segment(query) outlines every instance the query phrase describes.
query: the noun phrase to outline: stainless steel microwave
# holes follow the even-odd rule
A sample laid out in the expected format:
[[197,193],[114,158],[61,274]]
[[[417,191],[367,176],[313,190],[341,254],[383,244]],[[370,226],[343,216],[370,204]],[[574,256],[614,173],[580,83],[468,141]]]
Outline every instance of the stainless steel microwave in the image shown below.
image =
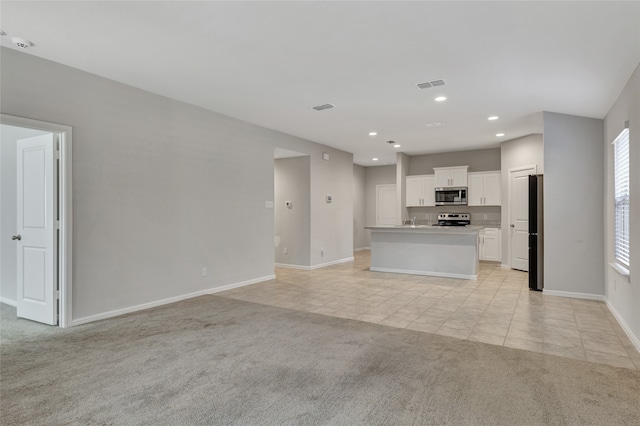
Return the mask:
[[467,187],[442,187],[440,188],[435,188],[435,206],[460,205],[467,205]]

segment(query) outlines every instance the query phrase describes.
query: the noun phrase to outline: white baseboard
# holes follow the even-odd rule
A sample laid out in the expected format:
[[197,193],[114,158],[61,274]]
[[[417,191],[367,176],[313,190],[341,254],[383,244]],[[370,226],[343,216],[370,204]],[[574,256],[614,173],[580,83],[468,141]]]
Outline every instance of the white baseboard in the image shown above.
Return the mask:
[[509,265],[507,264],[502,263],[500,266],[502,268],[507,269],[511,269]]
[[0,302],[13,307],[17,307],[17,301],[12,299],[9,299],[5,297],[0,297]]
[[371,249],[371,247],[360,247],[362,248],[358,248],[354,249],[354,253],[362,251],[370,251]]
[[355,257],[351,256],[346,258],[336,260],[321,264],[318,264],[310,266],[310,269],[313,270],[322,268],[333,265],[351,262],[353,262]]
[[625,333],[629,338],[634,345],[636,349],[640,352],[640,338],[635,335],[622,316],[618,312],[607,298],[606,304],[610,311],[616,319],[619,324]]
[[311,267],[309,266],[303,265],[289,264],[275,263],[274,266],[277,267],[291,269],[306,270],[310,270]]
[[606,301],[606,297],[603,295],[585,293],[569,292],[552,290],[548,290],[543,288],[543,294],[548,295],[555,296],[572,298],[583,299],[589,300]]
[[273,279],[276,279],[275,275],[270,275],[262,277],[203,290],[156,301],[115,310],[72,320],[70,326],[75,326],[122,315],[172,303],[187,299],[220,292]]
[[322,268],[333,265],[350,262],[354,261],[354,257],[353,256],[341,259],[340,259],[326,263],[308,266],[304,265],[287,264],[275,263],[274,266],[283,268],[303,270],[313,270]]
[[477,275],[454,274],[450,273],[434,272],[429,271],[409,270],[388,268],[370,267],[370,270],[376,272],[399,273],[403,274],[420,275],[441,277],[462,279],[473,280],[477,280]]

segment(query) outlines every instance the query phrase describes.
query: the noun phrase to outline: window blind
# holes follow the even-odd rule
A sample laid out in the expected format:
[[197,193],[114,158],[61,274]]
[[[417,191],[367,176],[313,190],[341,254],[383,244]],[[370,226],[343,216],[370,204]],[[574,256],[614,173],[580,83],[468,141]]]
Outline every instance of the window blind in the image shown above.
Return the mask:
[[629,226],[630,222],[630,196],[629,143],[629,129],[625,129],[614,141],[614,200],[615,204],[614,211],[614,243],[615,245],[614,250],[615,260],[628,268],[630,264],[629,248],[630,232]]

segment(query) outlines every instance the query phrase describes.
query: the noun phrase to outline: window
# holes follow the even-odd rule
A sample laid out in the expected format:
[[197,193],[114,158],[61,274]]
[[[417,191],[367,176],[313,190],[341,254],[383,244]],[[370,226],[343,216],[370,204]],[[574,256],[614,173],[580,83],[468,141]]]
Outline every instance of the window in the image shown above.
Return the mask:
[[613,142],[614,148],[614,253],[615,261],[628,269],[630,265],[629,247],[630,231],[630,182],[629,173],[629,129],[625,128]]

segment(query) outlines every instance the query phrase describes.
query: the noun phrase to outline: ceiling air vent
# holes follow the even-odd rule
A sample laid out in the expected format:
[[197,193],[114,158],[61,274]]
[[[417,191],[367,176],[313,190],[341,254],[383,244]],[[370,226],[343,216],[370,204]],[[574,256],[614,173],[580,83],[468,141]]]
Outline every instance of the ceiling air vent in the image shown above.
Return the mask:
[[13,44],[20,48],[25,49],[33,45],[30,41],[21,38],[15,37],[14,37],[10,40],[12,40]]
[[445,84],[444,80],[435,80],[433,81],[425,82],[416,84],[416,86],[420,89],[424,89],[428,88],[441,86],[445,85]]
[[322,104],[324,105],[314,106],[313,108],[314,110],[321,111],[323,110],[335,108],[335,105],[329,104]]

